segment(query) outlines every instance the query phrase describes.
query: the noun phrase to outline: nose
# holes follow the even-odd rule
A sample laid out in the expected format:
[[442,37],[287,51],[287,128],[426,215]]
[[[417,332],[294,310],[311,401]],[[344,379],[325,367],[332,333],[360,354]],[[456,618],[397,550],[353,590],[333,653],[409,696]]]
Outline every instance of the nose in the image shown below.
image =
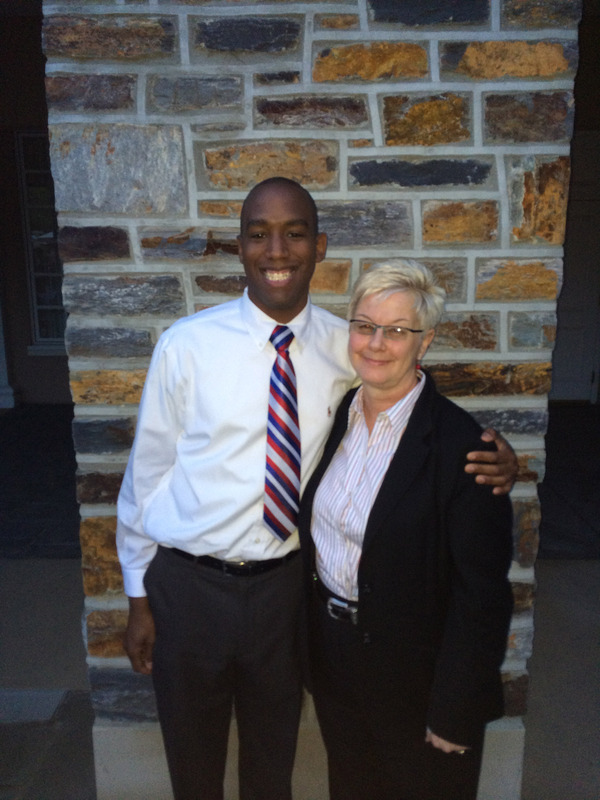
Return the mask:
[[287,241],[284,233],[272,232],[268,239],[268,246],[267,251],[270,258],[279,258],[287,254]]
[[374,333],[369,339],[369,343],[370,349],[376,350],[380,350],[385,348],[385,341],[382,328],[377,328]]

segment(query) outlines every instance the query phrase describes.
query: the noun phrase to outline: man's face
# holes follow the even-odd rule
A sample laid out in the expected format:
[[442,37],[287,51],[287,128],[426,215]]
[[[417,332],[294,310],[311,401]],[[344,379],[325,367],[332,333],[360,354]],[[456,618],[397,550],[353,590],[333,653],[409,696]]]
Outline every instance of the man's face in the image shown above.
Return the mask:
[[322,261],[326,252],[327,239],[325,234],[317,234],[310,202],[299,188],[284,184],[270,184],[260,188],[247,200],[242,221],[241,233],[238,237],[239,256],[247,277],[248,295],[255,305],[278,322],[285,323],[294,318],[306,305],[309,287],[316,263]]

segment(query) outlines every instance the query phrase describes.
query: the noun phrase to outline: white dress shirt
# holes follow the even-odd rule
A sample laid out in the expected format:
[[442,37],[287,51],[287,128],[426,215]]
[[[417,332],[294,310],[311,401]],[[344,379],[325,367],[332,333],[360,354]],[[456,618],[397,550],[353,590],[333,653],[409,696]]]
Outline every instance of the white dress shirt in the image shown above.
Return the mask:
[[[143,577],[158,544],[179,548],[195,555],[209,555],[229,561],[258,560],[281,557],[299,546],[297,531],[284,542],[275,538],[262,523],[263,511],[269,381],[276,353],[269,339],[276,322],[258,309],[244,292],[244,297],[200,312],[176,322],[160,338],[153,355],[140,404],[136,434],[118,500],[117,545],[127,596],[144,596]],[[309,303],[288,325],[295,335],[289,350],[297,378],[302,459],[301,489],[316,465],[339,402],[357,378],[347,357],[348,323]]]
[[348,428],[319,485],[314,498],[311,533],[315,543],[317,572],[325,585],[334,593],[349,600],[358,601],[358,588],[357,577],[365,530],[372,507],[392,458],[396,451],[411,414],[424,385],[424,380],[419,380],[414,388],[396,404],[378,415],[370,435],[365,420],[363,405],[363,387],[359,388],[349,408]]

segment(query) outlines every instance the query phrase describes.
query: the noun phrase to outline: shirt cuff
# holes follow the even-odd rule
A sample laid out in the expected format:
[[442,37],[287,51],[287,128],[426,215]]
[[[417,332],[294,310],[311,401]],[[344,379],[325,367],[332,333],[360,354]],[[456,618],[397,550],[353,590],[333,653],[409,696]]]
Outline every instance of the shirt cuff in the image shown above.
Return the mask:
[[147,594],[145,590],[143,582],[146,570],[144,569],[122,569],[125,594],[129,597],[143,597]]

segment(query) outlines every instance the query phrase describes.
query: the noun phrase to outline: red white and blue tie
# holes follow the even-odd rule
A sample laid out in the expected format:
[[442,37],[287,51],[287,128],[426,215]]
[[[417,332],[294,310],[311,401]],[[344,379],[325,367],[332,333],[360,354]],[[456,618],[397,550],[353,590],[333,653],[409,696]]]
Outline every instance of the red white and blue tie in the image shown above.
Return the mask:
[[294,335],[287,326],[276,326],[269,338],[278,352],[271,372],[267,432],[266,469],[264,515],[264,521],[268,529],[284,542],[297,527],[300,487],[300,438],[295,373],[289,354],[289,347]]

